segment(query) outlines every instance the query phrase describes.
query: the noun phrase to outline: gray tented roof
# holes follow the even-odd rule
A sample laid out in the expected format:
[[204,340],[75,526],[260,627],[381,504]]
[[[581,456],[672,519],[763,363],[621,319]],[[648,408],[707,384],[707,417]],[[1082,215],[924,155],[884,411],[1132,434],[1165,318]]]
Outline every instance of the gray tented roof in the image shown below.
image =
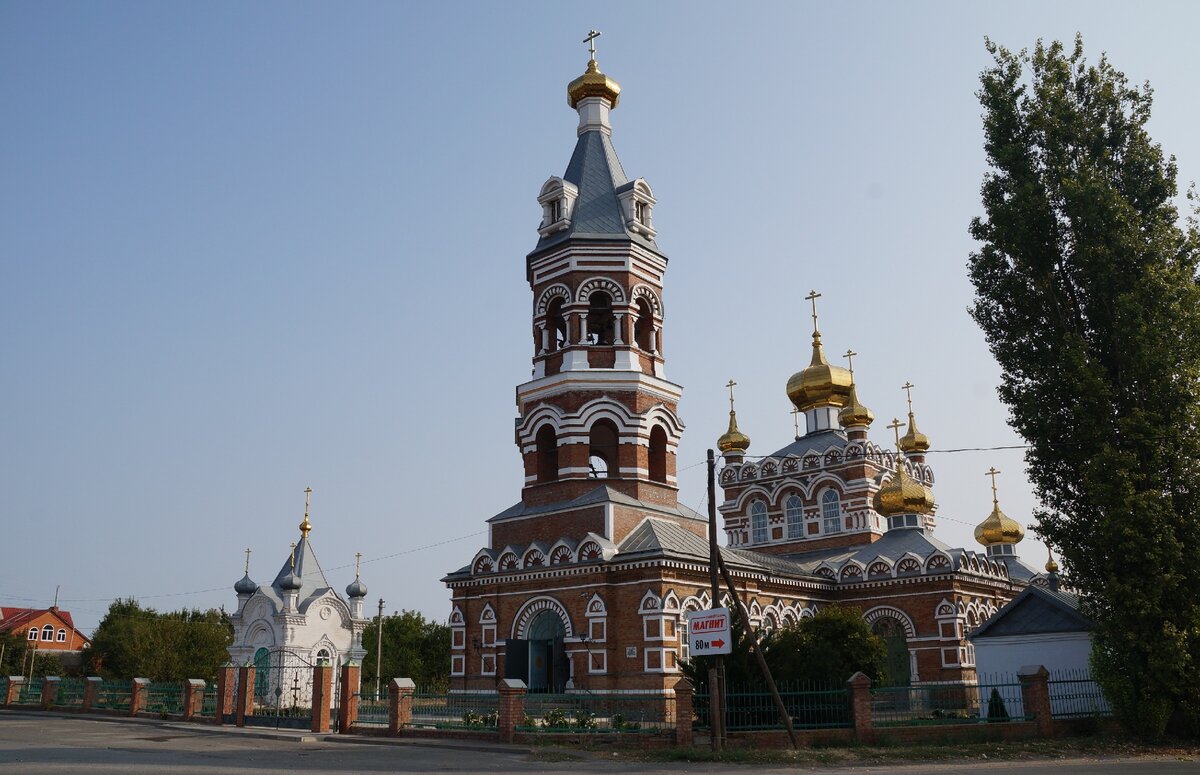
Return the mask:
[[771,454],[766,457],[780,458],[790,456],[802,457],[808,453],[822,454],[829,449],[835,447],[842,448],[848,443],[844,432],[836,430],[827,430],[806,435]]
[[635,241],[657,251],[656,243],[642,235],[629,231],[626,227],[617,193],[629,184],[609,135],[597,129],[580,134],[563,179],[575,185],[579,192],[574,207],[569,228],[541,237],[533,253],[571,239],[623,239]]
[[969,636],[972,640],[982,637],[990,637],[1091,631],[1095,624],[1079,611],[1079,597],[1075,594],[1029,586],[994,614]]
[[[313,548],[305,535],[295,547],[295,574],[301,581],[301,586],[298,591],[298,610],[304,610],[308,601],[323,594],[331,588],[316,557]],[[284,588],[281,583],[293,571],[290,553],[270,587],[260,587],[260,591],[275,599],[282,609]]]
[[489,523],[573,509],[580,507],[613,504],[629,506],[650,512],[693,520],[706,521],[704,517],[686,506],[679,504],[673,508],[641,501],[618,491],[608,485],[600,485],[572,500],[533,506],[520,502],[488,519]]

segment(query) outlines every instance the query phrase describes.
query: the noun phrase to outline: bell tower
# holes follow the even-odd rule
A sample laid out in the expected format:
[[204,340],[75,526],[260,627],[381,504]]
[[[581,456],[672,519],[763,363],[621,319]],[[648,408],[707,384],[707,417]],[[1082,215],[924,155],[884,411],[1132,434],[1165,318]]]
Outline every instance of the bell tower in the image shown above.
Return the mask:
[[[607,488],[605,495],[670,509],[677,507],[676,452],[683,427],[676,413],[682,389],[665,378],[663,350],[663,278],[669,260],[657,247],[653,215],[656,199],[644,178],[628,179],[613,147],[610,115],[619,103],[620,85],[598,68],[593,36],[586,71],[567,86],[567,103],[578,113],[577,142],[564,174],[548,178],[536,196],[541,212],[537,244],[526,258],[526,274],[532,293],[531,344],[532,380],[518,386],[515,438],[524,459],[523,507],[550,511],[565,508],[599,488]],[[593,531],[615,542],[623,537],[618,526],[562,524],[563,532]],[[493,524],[493,545],[502,540]]]

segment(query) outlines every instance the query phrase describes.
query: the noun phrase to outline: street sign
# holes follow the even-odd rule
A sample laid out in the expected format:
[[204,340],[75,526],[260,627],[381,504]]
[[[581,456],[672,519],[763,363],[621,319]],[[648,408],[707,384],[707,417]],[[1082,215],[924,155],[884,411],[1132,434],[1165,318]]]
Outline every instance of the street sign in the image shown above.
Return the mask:
[[732,650],[732,642],[730,613],[727,608],[715,608],[703,611],[692,611],[687,613],[689,647],[691,656],[709,656],[730,654]]

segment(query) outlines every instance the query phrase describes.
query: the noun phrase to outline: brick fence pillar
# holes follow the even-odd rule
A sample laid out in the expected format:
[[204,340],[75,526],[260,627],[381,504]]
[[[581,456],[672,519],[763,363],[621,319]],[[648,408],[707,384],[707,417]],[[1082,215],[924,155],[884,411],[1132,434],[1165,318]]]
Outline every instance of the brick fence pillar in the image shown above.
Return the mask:
[[338,718],[338,732],[342,734],[348,734],[357,719],[359,699],[358,694],[361,666],[353,661],[348,661],[341,667],[340,684],[340,704]]
[[134,678],[131,683],[130,716],[136,716],[145,709],[147,701],[148,688],[151,682],[148,678]]
[[253,714],[253,702],[254,698],[253,687],[256,677],[256,668],[252,665],[244,665],[237,668],[238,672],[238,681],[235,710],[235,722],[238,727],[245,727],[245,716]]
[[331,715],[333,678],[333,667],[326,661],[322,660],[313,670],[312,717],[312,724],[311,731],[318,733],[329,733],[331,726]]
[[507,743],[513,742],[515,735],[515,729],[524,719],[524,702],[527,691],[526,683],[519,679],[506,679],[501,680],[498,684],[499,701],[497,726],[500,740]]
[[217,675],[216,690],[216,703],[214,724],[221,725],[225,723],[225,716],[234,713],[235,701],[234,692],[236,681],[237,668],[227,663],[220,668]]
[[44,710],[48,710],[52,708],[55,702],[60,684],[62,678],[54,676],[45,676],[43,679],[42,689],[40,699],[40,707]]
[[206,682],[198,679],[189,679],[184,683],[183,692],[182,713],[184,721],[190,721],[200,712],[206,688]]
[[850,694],[850,702],[855,738],[860,742],[868,742],[872,740],[874,734],[870,687],[871,689],[871,679],[861,672],[857,672],[847,681]]
[[8,676],[7,690],[3,699],[3,705],[8,706],[14,704],[19,697],[21,688],[27,680],[22,676]]
[[91,711],[96,702],[103,679],[97,676],[92,676],[85,679],[84,691],[81,708],[82,712],[87,713]]
[[1052,736],[1054,730],[1048,688],[1048,671],[1043,665],[1024,666],[1019,669],[1018,676],[1020,682],[1025,716],[1032,716],[1039,734],[1044,737]]
[[397,736],[402,728],[411,725],[413,714],[412,706],[415,689],[415,683],[410,678],[393,678],[390,688],[389,715],[389,734]]
[[675,698],[675,742],[677,747],[691,747],[693,743],[693,702],[694,688],[690,680],[683,678],[674,686]]

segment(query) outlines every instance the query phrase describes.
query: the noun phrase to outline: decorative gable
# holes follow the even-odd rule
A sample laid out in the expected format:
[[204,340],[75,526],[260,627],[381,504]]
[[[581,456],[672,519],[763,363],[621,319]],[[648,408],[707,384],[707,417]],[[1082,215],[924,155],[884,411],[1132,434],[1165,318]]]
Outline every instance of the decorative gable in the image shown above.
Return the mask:
[[579,192],[575,185],[556,176],[552,176],[543,184],[537,200],[543,209],[543,217],[538,229],[539,235],[545,237],[570,227],[575,203]]

